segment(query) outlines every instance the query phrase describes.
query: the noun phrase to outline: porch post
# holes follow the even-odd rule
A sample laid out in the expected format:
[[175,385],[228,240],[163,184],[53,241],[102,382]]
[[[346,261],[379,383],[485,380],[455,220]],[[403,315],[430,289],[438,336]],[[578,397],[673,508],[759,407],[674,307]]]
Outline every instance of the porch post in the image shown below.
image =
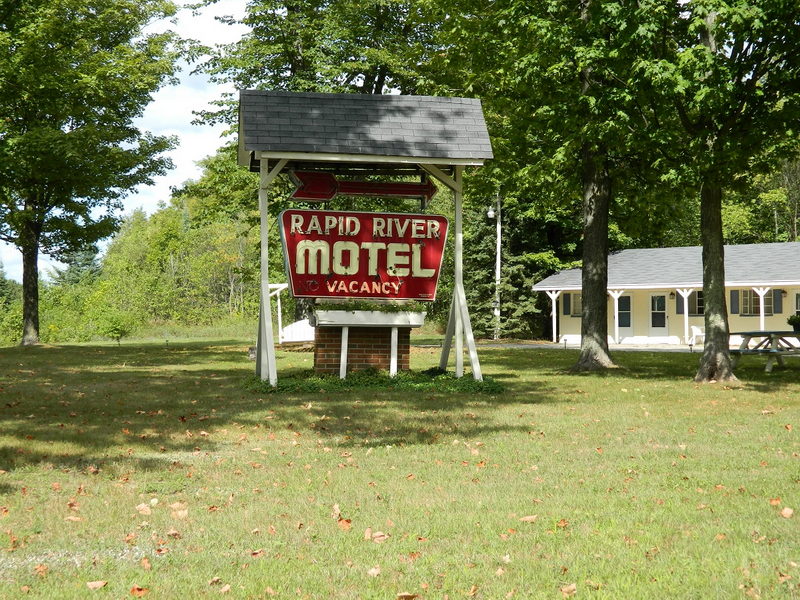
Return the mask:
[[552,330],[553,342],[556,343],[558,342],[557,335],[557,323],[558,317],[557,304],[557,300],[561,293],[561,290],[546,290],[546,293],[550,298],[552,302],[552,308],[551,312],[552,318]]
[[753,291],[759,296],[760,300],[760,321],[759,323],[761,332],[765,330],[765,311],[764,298],[766,294],[771,288],[769,287],[757,288],[759,287],[752,287]]
[[624,290],[609,290],[608,293],[613,299],[614,325],[614,339],[615,343],[620,344],[619,329],[619,299],[624,292]]
[[684,321],[684,343],[688,343],[689,335],[689,322],[688,299],[691,294],[694,290],[693,288],[687,288],[685,289],[677,289],[676,291],[682,296],[684,304],[683,305],[684,309],[683,313]]

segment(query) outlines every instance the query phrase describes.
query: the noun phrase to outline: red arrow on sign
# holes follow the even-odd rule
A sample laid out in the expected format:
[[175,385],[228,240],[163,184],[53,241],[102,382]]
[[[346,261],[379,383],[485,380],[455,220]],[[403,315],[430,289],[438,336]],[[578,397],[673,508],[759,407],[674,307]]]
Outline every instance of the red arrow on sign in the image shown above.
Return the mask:
[[428,179],[423,183],[347,181],[339,181],[333,174],[322,172],[293,171],[290,174],[298,187],[291,196],[292,199],[321,201],[333,199],[337,194],[356,196],[376,196],[422,198],[429,200],[438,192],[437,187]]

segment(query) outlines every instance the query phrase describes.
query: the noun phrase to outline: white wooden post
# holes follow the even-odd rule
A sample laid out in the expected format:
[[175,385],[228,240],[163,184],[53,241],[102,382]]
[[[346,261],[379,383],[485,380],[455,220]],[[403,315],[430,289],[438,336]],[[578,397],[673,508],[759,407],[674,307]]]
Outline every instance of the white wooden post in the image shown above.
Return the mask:
[[557,344],[557,329],[558,311],[557,300],[561,294],[561,290],[546,290],[546,293],[550,298],[552,302],[552,308],[551,312],[552,322],[552,332],[553,342]]
[[390,377],[396,377],[398,370],[398,327],[392,327],[391,330],[390,355]]
[[685,289],[677,289],[677,292],[682,296],[683,300],[683,304],[684,312],[683,310],[684,324],[684,343],[688,344],[689,336],[689,305],[688,301],[689,297],[694,290],[693,288],[687,288]]
[[349,327],[344,325],[341,329],[340,361],[340,369],[339,373],[340,379],[345,379],[346,377],[348,357],[349,331]]
[[766,293],[772,288],[768,287],[759,288],[757,287],[752,287],[753,291],[759,296],[760,300],[760,316],[759,329],[763,332],[765,329],[765,305],[764,300]]
[[462,204],[463,182],[463,166],[458,165],[454,166],[454,173],[452,178],[434,165],[426,164],[419,164],[421,168],[446,185],[453,191],[455,209],[454,228],[454,286],[453,297],[447,331],[443,345],[439,368],[445,369],[448,363],[452,339],[455,335],[456,369],[456,377],[463,377],[463,343],[466,338],[474,380],[482,381],[482,374],[468,311],[463,280],[463,210]]
[[259,327],[257,346],[256,374],[263,380],[268,380],[274,388],[277,384],[277,375],[271,311],[271,298],[269,286],[268,259],[268,191],[270,183],[280,172],[286,164],[287,160],[280,160],[270,172],[268,165],[268,160],[261,158],[260,163],[259,202],[261,247],[260,252],[260,265],[261,271]]
[[283,343],[282,313],[280,289],[278,289],[276,293],[277,308],[278,328],[278,337],[279,345]]
[[624,292],[624,290],[609,290],[608,293],[612,297],[613,301],[614,327],[614,339],[615,343],[620,344],[619,327],[619,299]]

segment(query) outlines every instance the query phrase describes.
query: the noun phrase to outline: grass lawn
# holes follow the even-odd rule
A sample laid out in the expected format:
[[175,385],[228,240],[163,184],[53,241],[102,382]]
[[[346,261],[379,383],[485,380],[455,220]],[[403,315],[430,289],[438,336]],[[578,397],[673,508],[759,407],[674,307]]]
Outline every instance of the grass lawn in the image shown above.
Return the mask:
[[[615,355],[624,368],[604,375],[574,376],[563,371],[577,359],[574,351],[538,349],[479,349],[483,370],[506,390],[495,394],[445,392],[435,386],[415,391],[373,388],[307,393],[261,393],[245,387],[253,368],[242,342],[0,348],[0,598],[56,598],[192,598],[473,598],[800,598],[800,363],[766,374],[759,359],[743,360],[741,388],[692,384],[699,354],[629,352]],[[278,361],[280,377],[312,367],[312,354],[280,352]],[[420,371],[438,363],[436,348],[416,348],[411,365]]]

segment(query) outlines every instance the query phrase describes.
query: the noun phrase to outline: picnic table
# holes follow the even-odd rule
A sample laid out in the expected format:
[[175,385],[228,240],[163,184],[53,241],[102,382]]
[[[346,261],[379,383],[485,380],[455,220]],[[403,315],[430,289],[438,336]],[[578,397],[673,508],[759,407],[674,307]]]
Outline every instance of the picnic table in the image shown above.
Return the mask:
[[739,358],[743,355],[767,355],[766,372],[771,372],[775,363],[783,367],[783,357],[792,356],[800,356],[800,332],[792,331],[749,331],[747,332],[738,332],[729,334],[732,336],[736,335],[741,336],[742,340],[738,349],[734,349],[730,351],[733,358],[733,368],[737,365]]

